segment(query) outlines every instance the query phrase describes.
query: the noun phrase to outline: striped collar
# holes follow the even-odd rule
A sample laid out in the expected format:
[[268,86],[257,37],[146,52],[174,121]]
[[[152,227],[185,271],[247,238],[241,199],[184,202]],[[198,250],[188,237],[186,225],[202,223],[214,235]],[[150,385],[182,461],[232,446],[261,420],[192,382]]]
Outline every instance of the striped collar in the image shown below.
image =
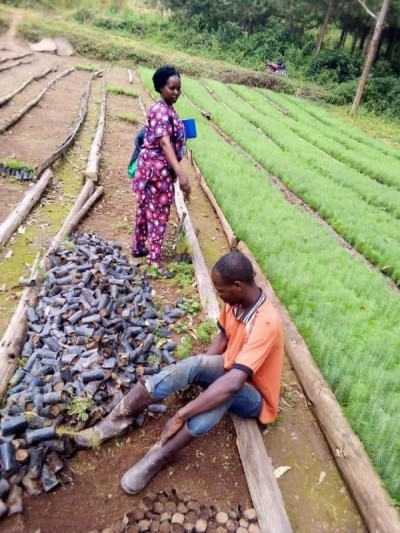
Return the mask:
[[266,296],[260,288],[260,295],[257,301],[249,308],[239,317],[239,305],[233,306],[233,314],[236,319],[240,321],[245,325],[247,325],[255,314],[259,308],[266,300]]

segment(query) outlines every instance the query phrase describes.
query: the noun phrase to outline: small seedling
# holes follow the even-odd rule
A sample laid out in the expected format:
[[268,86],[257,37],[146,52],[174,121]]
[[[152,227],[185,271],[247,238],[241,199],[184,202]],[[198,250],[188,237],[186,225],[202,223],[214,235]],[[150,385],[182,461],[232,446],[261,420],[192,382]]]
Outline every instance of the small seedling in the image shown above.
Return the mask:
[[138,119],[131,113],[126,112],[122,112],[115,116],[120,121],[126,122],[130,124],[135,125],[139,123]]
[[99,70],[98,67],[91,65],[80,64],[75,66],[76,70],[86,71],[91,72],[95,72]]
[[192,350],[192,346],[193,342],[191,336],[187,335],[185,335],[175,352],[176,358],[180,360],[184,359],[189,356]]
[[95,404],[91,396],[83,398],[74,398],[69,406],[67,411],[70,416],[76,415],[78,418],[78,420],[85,421],[89,420],[90,412],[95,405]]
[[212,336],[216,334],[217,330],[217,327],[214,321],[210,320],[208,320],[200,324],[196,331],[198,341],[202,343],[203,344],[207,344],[210,340]]
[[201,305],[199,300],[195,299],[188,299],[182,298],[179,304],[178,303],[178,307],[187,313],[192,315],[196,315],[201,309]]
[[107,93],[111,94],[122,95],[131,97],[136,98],[138,97],[138,93],[135,89],[131,88],[127,88],[119,86],[109,85],[107,85]]

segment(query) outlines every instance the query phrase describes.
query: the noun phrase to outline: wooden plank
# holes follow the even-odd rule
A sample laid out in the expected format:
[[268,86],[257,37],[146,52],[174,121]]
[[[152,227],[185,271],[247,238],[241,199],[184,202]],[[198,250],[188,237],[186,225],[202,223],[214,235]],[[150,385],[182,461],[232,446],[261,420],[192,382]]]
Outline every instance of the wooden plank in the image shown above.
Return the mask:
[[99,118],[96,133],[94,138],[92,144],[90,151],[87,165],[85,173],[85,177],[94,181],[98,181],[98,177],[100,164],[101,154],[101,149],[104,135],[105,123],[106,101],[106,94],[104,82],[103,83],[103,94],[102,103],[100,109]]
[[232,414],[233,420],[237,436],[237,445],[241,458],[253,504],[256,511],[259,525],[262,532],[275,533],[290,533],[292,530],[285,510],[282,496],[275,477],[271,459],[268,457],[257,423],[254,419],[244,419]]

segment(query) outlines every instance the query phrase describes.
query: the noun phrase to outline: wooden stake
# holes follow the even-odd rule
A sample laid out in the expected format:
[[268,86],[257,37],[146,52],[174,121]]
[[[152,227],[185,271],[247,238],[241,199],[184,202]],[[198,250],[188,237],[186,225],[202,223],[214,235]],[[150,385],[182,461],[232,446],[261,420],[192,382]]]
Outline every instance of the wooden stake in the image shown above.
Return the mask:
[[73,67],[69,67],[64,71],[53,79],[34,99],[29,102],[9,119],[4,122],[0,127],[0,133],[4,132],[12,126],[18,121],[33,107],[38,103],[50,87],[54,84],[61,78],[67,75],[75,69]]
[[275,477],[271,459],[268,457],[257,423],[254,419],[244,419],[232,414],[233,420],[237,436],[237,444],[253,504],[257,514],[257,519],[261,532],[266,533],[289,533],[292,531],[289,520],[286,513],[282,496]]
[[98,177],[101,155],[101,148],[103,140],[104,134],[105,122],[106,100],[106,93],[104,83],[103,84],[103,96],[96,133],[90,150],[88,161],[85,173],[85,177],[94,181],[98,181]]
[[37,60],[37,58],[32,58],[31,60],[25,61],[19,60],[13,63],[6,65],[0,67],[0,72],[16,67],[22,64],[23,65],[28,64]]
[[200,248],[191,220],[185,204],[182,192],[178,183],[175,186],[175,202],[179,218],[182,219],[184,214],[186,215],[183,224],[189,245],[191,249],[192,253],[193,262],[195,266],[195,277],[201,302],[209,317],[214,320],[218,320],[220,313],[219,306],[215,296],[211,280],[203,257]]
[[28,85],[33,81],[37,81],[46,76],[49,72],[54,71],[58,70],[57,69],[56,67],[52,67],[47,69],[42,73],[38,75],[34,75],[32,76],[27,80],[19,87],[10,93],[1,98],[0,99],[0,106],[4,105],[7,102],[20,92]]
[[257,285],[262,288],[278,311],[284,324],[285,350],[308,399],[311,403],[314,414],[325,435],[333,455],[370,532],[389,533],[400,532],[400,519],[397,511],[391,504],[387,493],[382,486],[382,482],[375,470],[362,444],[349,425],[331,389],[322,376],[307,346],[290,317],[286,309],[279,300],[269,282],[265,277],[245,244],[241,241],[237,248],[251,259],[256,275]]
[[3,63],[8,61],[12,61],[24,58],[24,57],[29,56],[33,54],[33,52],[28,52],[8,58],[0,58],[0,63]]
[[17,206],[3,222],[0,226],[0,247],[5,244],[27,216],[33,207],[39,200],[43,192],[46,188],[53,176],[51,171],[47,170],[41,177],[37,183],[30,189],[26,193]]
[[68,233],[68,229],[71,225],[71,223],[75,218],[88,199],[90,198],[93,193],[95,189],[95,183],[91,180],[87,180],[75,202],[75,203],[64,222],[61,228],[57,234],[53,239],[50,246],[49,250],[53,250],[58,247],[62,240]]
[[77,118],[74,126],[71,132],[67,137],[60,147],[55,150],[48,158],[35,168],[35,172],[39,175],[46,169],[52,165],[73,143],[77,134],[79,131],[86,117],[88,109],[88,103],[93,76],[88,83],[84,94],[82,98]]
[[68,225],[65,229],[65,233],[69,235],[69,234],[73,233],[79,224],[82,219],[86,216],[88,212],[91,208],[104,192],[104,188],[101,186],[99,186],[84,204],[76,214],[70,221]]
[[133,82],[133,76],[132,71],[128,69],[128,80],[131,85]]

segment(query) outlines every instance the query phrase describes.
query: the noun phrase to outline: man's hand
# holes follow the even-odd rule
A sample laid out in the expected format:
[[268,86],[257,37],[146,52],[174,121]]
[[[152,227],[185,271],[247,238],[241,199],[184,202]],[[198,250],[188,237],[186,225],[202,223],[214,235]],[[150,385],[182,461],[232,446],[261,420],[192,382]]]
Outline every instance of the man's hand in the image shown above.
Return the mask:
[[160,443],[162,447],[166,442],[168,440],[185,424],[186,420],[180,416],[178,411],[166,424],[163,431],[161,435]]

